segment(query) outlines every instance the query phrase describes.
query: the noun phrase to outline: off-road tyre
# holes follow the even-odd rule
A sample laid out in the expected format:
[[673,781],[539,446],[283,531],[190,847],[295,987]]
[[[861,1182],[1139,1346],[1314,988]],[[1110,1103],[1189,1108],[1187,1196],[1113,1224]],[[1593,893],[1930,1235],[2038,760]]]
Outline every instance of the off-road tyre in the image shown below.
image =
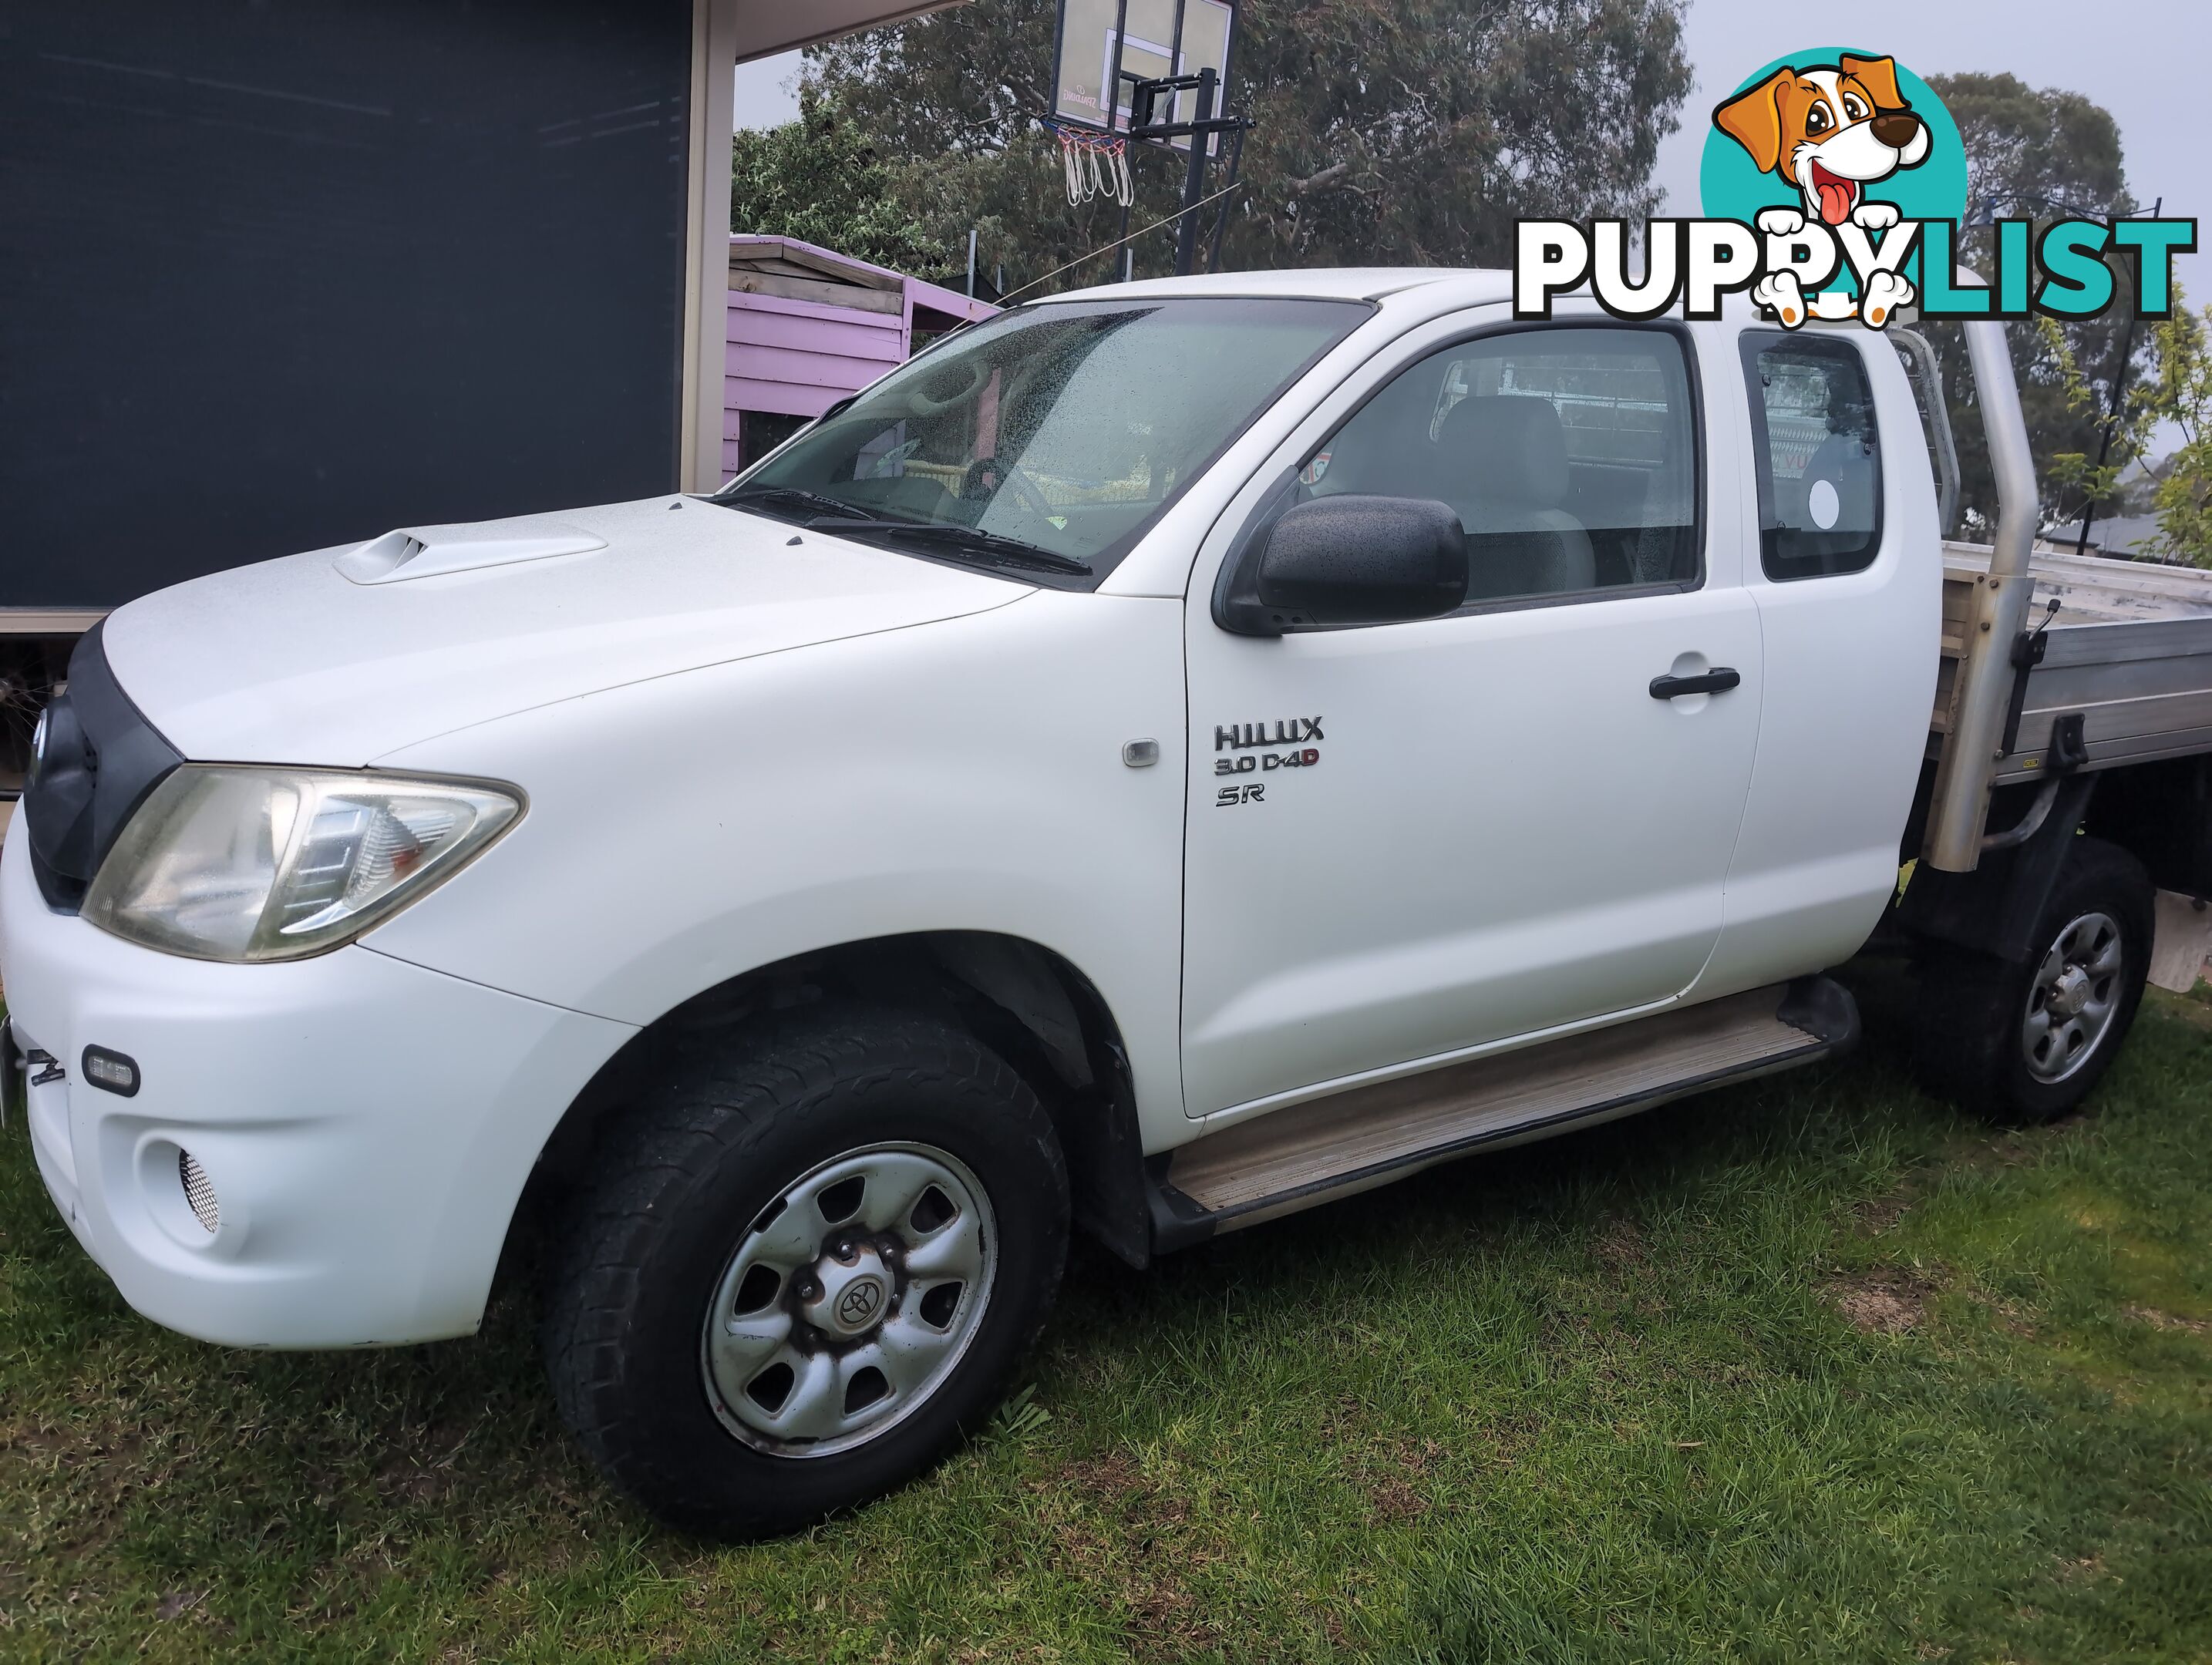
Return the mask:
[[[2077,836],[2029,936],[2033,946],[2025,963],[2012,964],[1992,955],[1930,951],[1920,961],[1914,1051],[1920,1075],[1930,1088],[1973,1113],[2002,1125],[2038,1125],[2074,1112],[2087,1099],[2118,1053],[2140,1005],[2152,947],[2154,890],[2141,863],[2126,850],[2101,840]],[[2094,1040],[2059,1079],[2047,1079],[2031,1066],[2026,1023],[2043,967],[2062,933],[2075,921],[2096,915],[2118,927],[2120,963],[2112,982],[2112,1010]]]
[[[699,1536],[742,1540],[788,1533],[888,1492],[932,1465],[993,1412],[1048,1311],[1064,1267],[1070,1214],[1065,1162],[1048,1114],[1021,1076],[971,1036],[926,1018],[845,1010],[787,1024],[681,1065],[599,1141],[590,1182],[556,1226],[541,1339],[559,1413],[602,1471],[663,1521]],[[904,1142],[951,1154],[981,1188],[996,1224],[995,1270],[973,1334],[939,1383],[891,1427],[851,1449],[805,1456],[759,1450],[733,1434],[702,1371],[702,1329],[737,1248],[790,1184],[843,1152]]]

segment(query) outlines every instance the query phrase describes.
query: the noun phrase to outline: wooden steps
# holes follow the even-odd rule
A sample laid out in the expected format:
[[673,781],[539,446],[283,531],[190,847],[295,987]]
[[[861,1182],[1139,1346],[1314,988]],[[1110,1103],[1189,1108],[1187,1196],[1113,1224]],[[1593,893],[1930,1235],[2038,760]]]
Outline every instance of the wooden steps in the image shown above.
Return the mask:
[[1825,978],[1808,978],[1426,1072],[1253,1117],[1176,1150],[1159,1179],[1155,1233],[1188,1239],[1279,1216],[1382,1182],[1482,1146],[1515,1142],[1632,1112],[1700,1089],[1814,1060],[1856,1038],[1857,1018],[1849,994]]

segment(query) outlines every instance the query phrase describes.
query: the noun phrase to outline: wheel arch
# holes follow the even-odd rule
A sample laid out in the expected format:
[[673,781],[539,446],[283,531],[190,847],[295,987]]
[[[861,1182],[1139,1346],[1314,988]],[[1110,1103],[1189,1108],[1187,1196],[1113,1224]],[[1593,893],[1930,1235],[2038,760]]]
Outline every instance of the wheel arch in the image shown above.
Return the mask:
[[[2012,963],[2024,961],[2037,951],[2031,940],[2035,922],[2057,883],[2073,840],[2081,829],[2102,776],[2081,774],[2057,783],[2057,795],[2039,829],[2017,846],[1985,854],[1973,871],[1954,874],[1920,862],[1907,883],[1897,911],[1898,927],[1917,942],[1992,956]],[[2000,789],[1988,819],[2002,826],[2014,825],[2031,812],[2036,787],[2017,787]]]
[[[2159,888],[2212,902],[2212,756],[2197,755],[2124,766],[2063,779],[2039,829],[2017,847],[1986,854],[1972,873],[1952,874],[1923,865],[1915,870],[1899,908],[1899,924],[1908,936],[2017,962],[2037,951],[2028,940],[2031,927],[2058,881],[2070,843],[2078,834],[2099,838],[2135,855]],[[2039,787],[2029,783],[1999,789],[1989,820],[2000,829],[2027,816]]]
[[535,1222],[587,1174],[592,1146],[623,1120],[640,1085],[655,1079],[682,1051],[735,1040],[759,1024],[814,1005],[847,1004],[904,1012],[953,1024],[989,1046],[1024,1077],[1050,1114],[1067,1162],[1075,1224],[1133,1267],[1146,1265],[1152,1249],[1133,1083],[1121,1027],[1097,984],[1062,954],[1027,939],[986,931],[933,931],[863,939],[805,951],[750,969],[694,994],[644,1027],[604,1064],[568,1107],[543,1146],[508,1231],[505,1267]]

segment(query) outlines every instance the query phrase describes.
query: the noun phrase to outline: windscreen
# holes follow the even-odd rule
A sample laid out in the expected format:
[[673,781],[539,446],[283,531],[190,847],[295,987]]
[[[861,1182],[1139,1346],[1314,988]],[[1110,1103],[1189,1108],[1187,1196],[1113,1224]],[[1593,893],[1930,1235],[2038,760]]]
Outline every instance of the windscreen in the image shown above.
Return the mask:
[[968,330],[889,375],[725,488],[715,501],[864,535],[937,558],[1021,565],[1023,551],[1036,551],[1035,568],[1089,582],[1103,574],[1170,502],[1302,371],[1372,312],[1364,303],[1314,300],[1206,297],[1051,303],[1015,310]]

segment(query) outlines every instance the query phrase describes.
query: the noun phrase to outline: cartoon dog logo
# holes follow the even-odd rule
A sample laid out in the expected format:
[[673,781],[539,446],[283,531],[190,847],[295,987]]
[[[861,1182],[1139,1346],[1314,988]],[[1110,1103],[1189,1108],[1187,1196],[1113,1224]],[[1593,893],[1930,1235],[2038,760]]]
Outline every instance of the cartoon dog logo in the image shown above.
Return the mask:
[[[1901,215],[1894,204],[1869,199],[1866,187],[1926,161],[1932,145],[1929,127],[1900,93],[1894,59],[1842,55],[1835,64],[1778,68],[1770,77],[1723,102],[1713,112],[1714,125],[1747,150],[1761,173],[1772,173],[1797,189],[1803,210],[1770,208],[1758,216],[1759,228],[1776,236],[1793,235],[1811,221],[1878,234],[1896,224]],[[1877,326],[1915,296],[1911,284],[1893,273],[1881,272],[1872,278],[1857,311]],[[1752,295],[1794,327],[1808,311],[1795,276],[1784,272],[1759,281]],[[1828,317],[1842,297],[1820,296],[1811,310]]]

